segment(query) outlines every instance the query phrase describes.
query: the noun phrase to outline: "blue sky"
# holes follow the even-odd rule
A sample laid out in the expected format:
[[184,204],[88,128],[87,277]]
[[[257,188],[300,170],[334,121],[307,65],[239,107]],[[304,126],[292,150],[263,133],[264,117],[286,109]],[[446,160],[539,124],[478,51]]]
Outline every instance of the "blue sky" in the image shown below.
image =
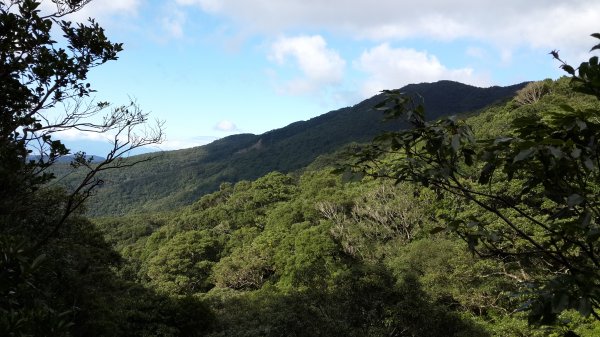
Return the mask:
[[[234,133],[260,133],[357,103],[381,90],[401,87],[407,84],[448,79],[479,86],[508,85],[524,81],[558,77],[562,74],[547,52],[559,48],[562,57],[574,64],[589,58],[588,50],[595,41],[588,35],[600,30],[600,0],[527,0],[480,1],[320,0],[95,0],[69,19],[83,20],[89,16],[97,18],[113,42],[124,42],[124,49],[118,60],[94,69],[89,78],[97,92],[96,99],[122,104],[132,97],[155,118],[166,122],[166,141],[157,148],[168,150],[197,146]],[[85,148],[90,153],[98,153],[106,142],[97,136],[72,133],[63,136],[67,144],[76,149]],[[53,5],[47,0],[45,6]]]

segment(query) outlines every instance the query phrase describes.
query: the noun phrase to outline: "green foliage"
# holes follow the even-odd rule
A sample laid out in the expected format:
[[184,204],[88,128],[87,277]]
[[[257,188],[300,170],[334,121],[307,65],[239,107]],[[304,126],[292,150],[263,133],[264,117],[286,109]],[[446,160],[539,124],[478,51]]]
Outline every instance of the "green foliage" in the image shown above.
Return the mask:
[[[435,226],[430,220],[438,205],[432,192],[371,180],[343,182],[340,176],[330,174],[327,170],[304,172],[298,179],[278,173],[272,173],[255,181],[222,186],[221,190],[201,198],[197,203],[169,214],[131,216],[96,221],[107,237],[115,237],[113,233],[129,233],[128,226],[146,228],[159,220],[164,225],[134,242],[127,236],[121,236],[127,244],[118,244],[125,260],[124,273],[165,295],[185,294],[201,298],[214,313],[216,320],[208,336],[385,336],[399,334],[425,336],[487,336],[497,318],[518,308],[511,297],[515,287],[508,280],[500,264],[478,261],[467,253],[458,239],[438,233],[432,242],[426,233]],[[212,268],[196,268],[198,261],[209,262]],[[521,317],[507,323],[511,327],[524,323]],[[529,334],[526,323],[519,333]],[[210,248],[214,248],[209,259],[206,255]]]
[[272,259],[269,255],[270,251],[256,248],[259,245],[252,245],[234,250],[231,255],[222,258],[213,270],[213,278],[217,287],[234,289],[239,290],[253,290],[258,289],[264,284],[268,277],[272,275],[274,271]]
[[516,289],[511,279],[520,276],[511,274],[498,263],[494,261],[477,259],[465,249],[463,242],[443,237],[434,237],[414,241],[400,248],[402,252],[388,262],[391,267],[399,276],[404,274],[415,275],[426,292],[436,301],[459,307],[464,311],[479,316],[494,314],[506,315],[517,307],[517,303],[511,303],[511,295]]
[[84,219],[71,219],[57,239],[52,240],[35,259],[21,246],[8,242],[2,243],[2,275],[0,289],[2,293],[0,331],[1,335],[46,336],[137,336],[159,335],[163,336],[200,335],[210,327],[212,315],[205,305],[198,300],[168,297],[126,281],[116,275],[114,270],[120,263],[119,256],[111,250],[93,225]]
[[463,320],[443,306],[432,303],[426,294],[422,292],[416,280],[408,278],[399,286],[394,285],[394,279],[383,269],[359,265],[336,276],[334,285],[327,289],[314,289],[294,290],[283,292],[268,287],[256,292],[240,292],[222,291],[208,294],[208,301],[217,309],[219,318],[215,331],[208,336],[384,336],[397,335],[420,336],[486,336],[487,334],[475,325]]
[[26,254],[22,244],[16,244],[5,240],[0,244],[2,260],[0,264],[0,299],[0,334],[5,335],[24,335],[28,334],[41,335],[48,333],[58,336],[66,336],[72,323],[69,311],[59,312],[49,309],[48,299],[42,291],[34,286],[38,281],[38,270],[42,262],[46,259],[46,255],[40,255],[34,258]]
[[[156,158],[127,169],[105,172],[100,176],[105,182],[94,197],[86,214],[94,216],[115,216],[130,213],[143,213],[170,210],[190,204],[208,193],[216,192],[224,181],[233,183],[245,180],[254,180],[273,171],[288,173],[301,170],[320,156],[334,155],[341,147],[354,142],[366,142],[384,130],[394,130],[407,126],[403,121],[392,121],[382,122],[382,113],[371,108],[383,99],[381,94],[352,106],[333,111],[306,121],[293,123],[281,129],[273,130],[261,135],[241,134],[223,138],[201,147],[148,155],[133,156],[127,160],[145,160],[149,155]],[[509,98],[526,84],[522,84],[506,87],[478,88],[450,81],[442,81],[435,83],[424,83],[405,87],[406,92],[419,93],[426,99],[425,103],[433,119],[443,115],[477,111],[494,102]],[[53,168],[57,176],[66,176],[62,181],[68,185],[80,178],[83,174],[65,166]],[[324,162],[327,158],[321,158],[322,166],[329,166],[332,162]]]
[[[41,102],[40,111],[67,97],[85,97],[91,90],[85,82],[87,69],[115,58],[121,46],[109,42],[96,22],[73,26],[54,17],[39,18],[36,1],[17,1],[11,10],[2,2],[2,50],[3,61],[32,76],[14,76],[2,81],[2,94],[13,106],[3,106],[2,134],[9,138],[0,145],[2,191],[0,221],[0,335],[131,336],[508,336],[577,333],[584,336],[598,332],[598,323],[565,309],[593,298],[596,284],[591,282],[587,293],[581,287],[597,269],[577,274],[570,270],[548,276],[544,270],[558,266],[547,252],[558,252],[582,270],[590,266],[581,245],[563,246],[585,234],[594,252],[596,186],[576,183],[595,180],[594,143],[596,101],[574,92],[565,80],[528,85],[520,93],[526,98],[491,107],[466,121],[454,119],[431,120],[449,113],[474,112],[525,87],[479,89],[446,81],[404,87],[410,98],[389,91],[391,99],[378,105],[390,118],[403,113],[417,97],[425,97],[425,108],[412,105],[414,129],[393,133],[408,126],[404,121],[379,122],[382,112],[371,107],[383,101],[383,96],[266,134],[232,136],[203,147],[155,155],[138,156],[118,162],[118,148],[98,164],[79,154],[72,165],[86,170],[71,174],[63,190],[42,185],[52,177],[43,172],[69,172],[55,165],[68,150],[42,130],[40,115],[20,111]],[[338,155],[326,155],[302,173],[281,174],[302,168],[320,155],[327,154],[352,141],[363,141],[386,129],[376,145],[362,153],[366,173],[410,180],[426,185],[351,178],[329,173],[330,159],[348,161]],[[540,332],[528,326],[519,306],[523,299],[556,313],[562,325]],[[94,214],[139,212],[125,217],[95,219],[94,224],[74,213],[100,181],[87,174],[101,171],[106,184],[88,210]],[[520,233],[506,230],[506,221],[495,212],[482,213],[473,204],[448,192],[470,191],[478,202],[498,211],[544,249],[538,252]],[[8,32],[13,29],[37,51],[34,57],[7,51]],[[578,169],[579,174],[562,180],[565,185],[527,179],[527,175]],[[577,90],[584,91],[596,76],[594,60],[579,69]],[[27,143],[39,137],[48,150],[33,162],[27,161]],[[134,105],[115,109],[112,116],[143,122],[144,117]],[[52,25],[61,27],[71,48],[63,50],[49,38]],[[467,252],[455,232],[478,254],[500,256],[502,260],[480,260]],[[57,2],[59,11],[77,10],[87,2]],[[106,162],[117,168],[139,163],[130,170],[103,172]],[[521,285],[547,285],[530,294],[523,294]],[[48,93],[46,83],[64,74],[63,81]],[[552,236],[538,227],[550,217]],[[36,42],[30,29],[41,24]],[[119,133],[130,130],[114,124]],[[159,208],[170,213],[149,213]],[[423,109],[434,113],[425,119]],[[85,69],[73,74],[76,65]],[[172,209],[195,200],[190,206]],[[483,138],[499,140],[478,143]],[[509,128],[506,119],[516,120]],[[549,131],[551,142],[543,140]]]
[[217,259],[219,249],[217,241],[211,238],[208,232],[204,231],[187,231],[176,235],[161,246],[156,255],[149,261],[148,274],[151,284],[156,285],[156,288],[170,294],[179,294],[184,295],[202,291],[206,291],[213,287],[208,278],[210,275],[212,267]]
[[[92,102],[88,96],[94,91],[86,81],[89,70],[115,59],[122,45],[108,41],[102,28],[92,19],[83,25],[61,20],[64,16],[79,10],[90,1],[52,1],[57,10],[46,7],[42,14],[40,1],[30,0],[0,1],[0,177],[0,336],[162,336],[201,335],[208,327],[211,320],[210,312],[197,300],[167,297],[123,279],[114,272],[121,262],[120,256],[109,246],[93,224],[80,216],[82,205],[96,187],[103,182],[96,177],[98,172],[135,164],[136,160],[125,163],[119,158],[134,148],[161,141],[162,137],[161,127],[139,134],[139,127],[143,127],[148,117],[134,103],[112,108],[105,102]],[[57,132],[71,129],[95,132],[114,131],[113,148],[103,160],[96,161],[82,153],[69,156],[71,165],[82,169],[83,174],[77,182],[60,188],[51,185],[54,175],[48,172],[70,152],[54,135]],[[63,33],[60,43],[52,36]],[[102,118],[97,118],[104,110],[109,110]]]
[[[424,108],[411,97],[398,91],[385,91],[389,98],[377,106],[390,118],[406,116],[412,129],[380,135],[373,144],[358,151],[354,169],[372,176],[390,178],[396,181],[411,181],[433,189],[448,201],[448,209],[438,214],[448,230],[455,231],[465,240],[472,251],[481,256],[494,257],[502,260],[508,273],[519,272],[525,311],[529,311],[530,322],[553,323],[562,311],[573,308],[585,316],[592,315],[597,318],[600,307],[600,279],[598,259],[600,252],[598,219],[599,148],[597,136],[600,132],[598,121],[600,92],[598,57],[594,57],[580,65],[577,71],[563,62],[562,68],[572,76],[568,95],[560,95],[565,89],[563,80],[553,83],[548,81],[526,87],[520,94],[538,87],[545,89],[526,104],[520,97],[498,110],[511,115],[510,128],[477,129],[486,124],[471,124],[456,118],[444,118],[430,122],[425,119]],[[502,117],[492,117],[483,123],[502,121]],[[557,52],[552,55],[559,60]]]

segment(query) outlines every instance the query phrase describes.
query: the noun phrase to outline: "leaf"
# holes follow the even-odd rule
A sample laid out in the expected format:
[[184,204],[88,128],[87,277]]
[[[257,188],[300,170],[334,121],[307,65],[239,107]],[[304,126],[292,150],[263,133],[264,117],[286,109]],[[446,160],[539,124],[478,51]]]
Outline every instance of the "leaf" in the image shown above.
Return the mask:
[[462,222],[459,220],[454,219],[449,222],[447,228],[451,231],[456,231],[461,226]]
[[559,159],[563,157],[563,152],[559,149],[555,147],[551,146],[549,146],[548,149],[551,154],[556,158]]
[[431,230],[430,229],[430,234],[436,234],[444,231],[447,229],[444,227],[436,227]]
[[585,198],[580,195],[576,193],[572,194],[567,198],[567,205],[570,207],[572,207],[580,204],[585,201]]
[[474,251],[479,242],[479,237],[475,235],[468,235],[466,239],[468,246],[470,251]]
[[478,182],[481,184],[487,184],[490,180],[496,168],[496,166],[494,163],[488,162],[484,167],[481,172]]
[[600,228],[596,228],[598,227],[594,228],[591,228],[586,234],[586,240],[588,243],[592,243],[598,240],[599,237],[600,239]]
[[592,160],[589,157],[585,159],[583,163],[588,170],[593,170],[594,168],[594,164]]
[[44,254],[42,254],[35,258],[31,265],[31,269],[35,269],[46,259],[46,255]]
[[467,227],[472,228],[477,226],[481,223],[478,221],[469,221],[466,225]]
[[529,157],[535,152],[535,148],[530,148],[522,150],[513,158],[513,163],[515,163],[523,160],[528,158]]
[[576,119],[575,122],[579,128],[580,130],[584,130],[587,129],[587,124],[583,121],[579,119]]
[[573,67],[569,65],[564,64],[559,67],[563,69],[563,70],[571,75],[575,75],[575,71]]
[[575,112],[575,109],[569,105],[567,104],[561,104],[559,105],[564,111],[569,112]]
[[472,166],[474,162],[473,161],[473,154],[469,152],[465,151],[463,151],[464,159],[465,164],[468,166]]
[[591,222],[592,214],[590,211],[587,211],[582,215],[581,220],[581,227],[584,228],[588,228]]
[[552,300],[552,312],[555,313],[559,313],[563,311],[568,307],[569,301],[569,297],[567,293],[559,293],[554,296]]
[[499,137],[494,140],[494,145],[496,145],[500,143],[504,143],[512,141],[514,139],[511,137]]

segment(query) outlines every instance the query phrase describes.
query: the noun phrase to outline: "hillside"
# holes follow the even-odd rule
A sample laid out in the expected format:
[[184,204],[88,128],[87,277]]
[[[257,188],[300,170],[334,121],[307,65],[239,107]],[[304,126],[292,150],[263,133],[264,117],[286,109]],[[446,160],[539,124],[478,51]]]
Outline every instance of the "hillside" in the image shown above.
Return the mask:
[[[212,322],[205,337],[239,336],[342,336],[346,337],[419,336],[537,337],[548,336],[600,336],[600,322],[588,315],[576,316],[574,310],[563,313],[556,327],[528,325],[536,313],[527,307],[534,297],[534,282],[523,282],[521,276],[542,282],[552,278],[539,256],[516,254],[509,259],[503,254],[485,256],[478,252],[489,252],[482,243],[475,248],[461,234],[468,230],[508,230],[494,217],[485,217],[489,225],[477,227],[471,222],[486,215],[477,204],[444,197],[439,191],[408,182],[371,178],[347,180],[327,167],[295,174],[269,173],[255,180],[222,185],[218,191],[205,195],[191,205],[168,212],[99,218],[93,220],[106,239],[122,256],[121,274],[151,290],[177,298],[188,296],[199,299],[213,315],[196,315],[195,322]],[[568,79],[543,83],[548,89],[538,102],[522,104],[515,99],[483,109],[479,114],[460,120],[471,127],[479,141],[509,135],[519,118],[529,117],[536,120],[555,111],[559,104],[598,112],[600,105],[596,98],[568,92]],[[520,187],[520,183],[500,175],[482,185],[481,191],[506,191],[506,186]],[[490,240],[520,249],[528,243],[517,236],[498,236]],[[464,179],[474,185],[478,178],[464,165]],[[460,220],[465,222],[459,230],[450,228]],[[522,193],[519,187],[508,191],[511,196]],[[520,215],[510,215],[520,220],[523,228],[527,225]],[[395,154],[387,155],[386,162],[391,162]]]
[[[285,127],[267,132],[261,135],[242,134],[226,137],[204,146],[181,150],[145,155],[157,157],[152,160],[127,169],[107,173],[103,178],[106,182],[90,202],[88,213],[92,215],[110,215],[125,214],[132,211],[139,212],[165,210],[190,203],[207,193],[215,191],[222,182],[235,182],[247,179],[255,179],[271,171],[290,172],[303,168],[321,155],[330,153],[351,142],[366,142],[385,130],[391,130],[403,127],[400,121],[383,122],[381,113],[371,108],[383,99],[380,94],[352,106],[329,112],[306,121],[295,122]],[[502,87],[479,88],[451,81],[440,81],[435,83],[412,84],[404,87],[404,92],[422,95],[429,118],[435,119],[441,116],[477,111],[491,104],[513,96],[524,84]]]
[[[86,7],[91,0],[0,0],[0,337],[600,337],[600,33],[593,33],[589,60],[572,64],[585,35],[600,18],[589,1],[542,6],[504,3],[420,3],[410,11],[393,4],[302,2],[220,4],[192,1],[165,3],[125,1],[116,6]],[[410,84],[333,111],[305,111],[307,116],[320,116],[259,134],[238,134],[198,147],[166,152],[147,152],[171,136],[203,137],[200,125],[212,125],[217,114],[239,122],[243,114],[263,124],[274,113],[289,117],[306,103],[288,97],[295,92],[330,94],[377,84],[388,89],[400,80],[479,77],[483,74],[492,79],[555,77],[557,70],[567,76],[500,87],[481,88],[450,81]],[[502,58],[495,45],[514,57],[511,67],[494,61]],[[534,30],[561,34],[526,34]]]

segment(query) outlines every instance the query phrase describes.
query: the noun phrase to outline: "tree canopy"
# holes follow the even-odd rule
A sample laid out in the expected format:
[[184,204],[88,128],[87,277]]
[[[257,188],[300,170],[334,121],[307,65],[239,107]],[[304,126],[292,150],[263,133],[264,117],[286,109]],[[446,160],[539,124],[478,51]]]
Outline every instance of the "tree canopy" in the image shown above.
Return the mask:
[[[141,164],[147,171],[152,154],[121,161],[127,151],[162,140],[162,124],[148,125],[148,117],[134,101],[120,106],[90,100],[94,87],[86,81],[89,71],[117,58],[124,46],[109,41],[100,25],[91,19],[86,23],[70,23],[67,18],[90,1],[54,0],[55,10],[43,13],[39,0],[0,0],[0,263],[0,336],[426,336],[597,336],[600,330],[598,261],[600,232],[598,197],[600,161],[598,155],[600,67],[596,56],[574,69],[552,53],[571,78],[536,82],[523,86],[516,96],[477,112],[493,97],[505,97],[517,87],[490,90],[490,97],[467,94],[482,91],[448,82],[407,88],[442,89],[435,97],[451,96],[450,106],[469,115],[441,119],[442,103],[428,105],[441,114],[428,119],[416,92],[385,91],[386,99],[375,107],[391,118],[406,116],[412,128],[381,134],[374,143],[355,149],[352,166],[360,177],[331,173],[331,157],[346,168],[349,159],[337,154],[323,157],[300,173],[270,172],[256,179],[222,183],[217,191],[202,196],[189,205],[162,213],[147,212],[120,217],[86,219],[82,209],[102,182],[101,172]],[[84,153],[75,154],[71,165],[84,171],[73,184],[56,184],[54,166],[70,152],[60,140],[60,131],[101,132],[112,136],[112,148],[102,161],[93,160]],[[262,135],[263,144],[285,144],[304,139],[330,139],[335,133],[325,135],[309,128],[326,120],[345,113],[359,114],[357,109],[347,108],[305,124]],[[205,158],[243,152],[258,141],[246,134],[238,145],[230,137],[214,144]],[[299,151],[281,158],[269,157],[287,169],[300,167]],[[186,180],[176,192],[192,197],[201,188]],[[186,174],[201,168],[185,158],[190,171],[175,167]],[[304,149],[314,158],[319,149],[309,146]],[[531,323],[554,324],[543,327],[527,325],[527,314]],[[217,172],[224,166],[203,166]],[[233,177],[232,172],[220,172],[222,177]],[[389,124],[404,128],[406,121]],[[176,165],[163,159],[158,165]]]
[[[163,336],[200,335],[210,323],[210,313],[195,299],[165,297],[119,277],[114,270],[121,262],[120,257],[106,242],[93,224],[81,216],[83,204],[103,181],[97,177],[98,172],[134,165],[136,161],[122,162],[122,156],[133,149],[162,141],[162,123],[148,125],[148,116],[133,102],[119,106],[93,101],[89,95],[95,91],[87,79],[90,70],[116,59],[123,45],[108,41],[102,28],[92,18],[86,23],[73,23],[64,19],[90,1],[54,0],[55,11],[42,12],[40,0],[2,0],[0,6],[0,336],[122,336],[158,334]],[[60,140],[60,133],[65,130],[102,133],[112,137],[112,147],[103,160],[97,161],[83,153],[75,153],[71,165],[86,170],[80,180],[69,189],[53,183],[54,176],[50,171],[54,164],[70,152]]]
[[[371,176],[390,178],[398,182],[409,181],[433,189],[452,206],[452,211],[439,214],[440,224],[433,232],[448,230],[458,233],[478,256],[499,258],[516,275],[522,288],[524,310],[528,311],[532,322],[551,323],[565,310],[574,309],[584,316],[592,315],[599,320],[600,298],[600,237],[598,188],[600,184],[600,148],[598,143],[600,107],[600,66],[595,55],[575,69],[561,60],[554,50],[551,54],[571,77],[566,89],[570,96],[581,94],[575,102],[554,95],[547,82],[538,82],[522,89],[514,103],[516,107],[525,106],[526,113],[513,119],[506,130],[494,135],[478,130],[463,119],[452,117],[429,122],[425,118],[425,110],[419,101],[398,91],[385,91],[388,98],[376,107],[390,118],[406,117],[411,125],[411,129],[382,134],[372,144],[357,151],[354,169]],[[593,34],[593,38],[600,38],[600,34]],[[592,50],[600,49],[598,44]]]

